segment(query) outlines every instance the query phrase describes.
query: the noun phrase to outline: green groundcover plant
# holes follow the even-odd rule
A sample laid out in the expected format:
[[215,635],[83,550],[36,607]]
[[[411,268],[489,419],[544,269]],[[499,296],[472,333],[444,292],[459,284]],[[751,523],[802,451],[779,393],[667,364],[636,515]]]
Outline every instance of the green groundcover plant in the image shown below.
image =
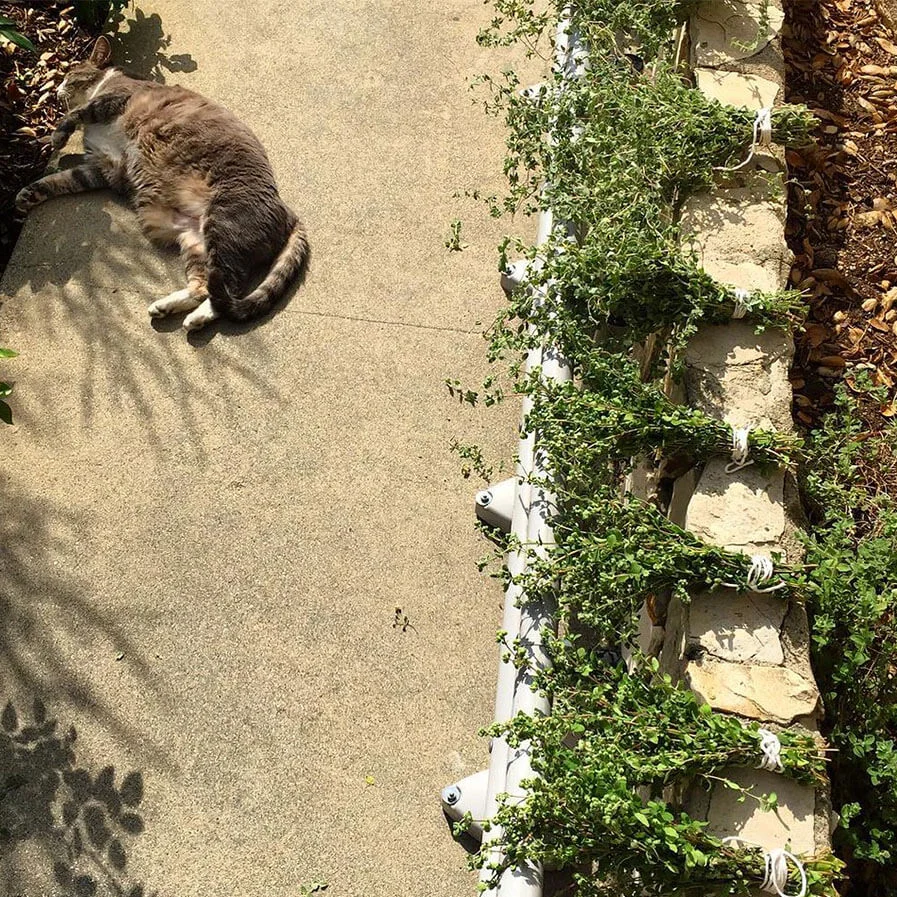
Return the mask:
[[[777,799],[775,794],[756,795],[725,776],[733,767],[758,765],[760,734],[756,725],[746,726],[734,718],[717,714],[659,672],[657,661],[646,661],[634,675],[586,650],[569,644],[556,654],[557,665],[544,683],[553,696],[552,715],[543,717],[518,716],[507,725],[493,727],[488,734],[504,736],[514,746],[525,740],[532,746],[534,768],[539,774],[523,803],[505,802],[494,821],[504,828],[507,857],[496,869],[532,860],[576,870],[577,892],[584,895],[632,893],[691,893],[749,894],[764,870],[762,852],[726,843],[709,833],[706,824],[672,808],[665,796],[674,788],[728,787],[774,812]],[[785,732],[781,736],[784,774],[810,785],[824,779],[824,762],[812,737]],[[839,864],[829,855],[816,857],[809,874],[811,893],[825,893],[826,880]]]
[[[764,877],[763,852],[719,840],[685,810],[685,797],[696,789],[724,786],[772,811],[778,798],[736,785],[725,770],[758,764],[758,729],[714,712],[662,674],[656,660],[635,655],[625,667],[618,665],[619,649],[632,642],[642,604],[721,589],[736,594],[755,587],[749,557],[710,546],[673,524],[660,509],[621,491],[621,477],[637,460],[675,459],[680,468],[732,452],[732,430],[722,422],[671,400],[663,376],[677,376],[682,345],[700,324],[745,316],[759,326],[787,326],[804,312],[796,293],[741,293],[707,275],[678,225],[684,202],[745,159],[754,136],[755,112],[714,103],[693,88],[676,57],[672,33],[696,4],[657,0],[584,0],[572,7],[572,27],[589,47],[588,61],[570,78],[570,66],[552,65],[546,82],[522,93],[515,73],[484,79],[491,94],[486,109],[508,122],[507,195],[489,199],[493,214],[551,211],[559,225],[541,247],[509,239],[499,248],[502,269],[515,251],[529,263],[527,277],[487,333],[489,360],[505,364],[515,390],[533,403],[524,429],[535,432],[548,460],[558,510],[553,522],[556,544],[548,553],[505,539],[500,549],[524,547],[532,557],[518,582],[527,599],[554,608],[562,635],[548,639],[553,666],[536,679],[552,700],[552,715],[536,718],[521,716],[488,733],[531,745],[535,778],[524,801],[504,801],[495,820],[503,829],[504,854],[492,873],[530,860],[572,869],[580,896],[615,893],[749,894]],[[516,0],[494,0],[496,16],[479,40],[486,46],[516,43],[551,61],[550,41],[567,5]],[[783,774],[809,784],[823,778],[824,756],[813,738],[782,731]],[[747,440],[750,459],[761,466],[798,465],[806,458],[799,439],[756,429]],[[576,380],[567,384],[545,384],[537,371],[525,373],[524,354],[541,343],[568,357]],[[805,142],[814,120],[803,107],[780,107],[772,112],[773,137],[785,145]],[[768,586],[781,598],[804,599],[816,589],[816,567],[778,567]],[[842,863],[827,853],[803,859],[812,895],[831,895]],[[473,446],[460,447],[467,468],[485,471],[488,465]],[[525,647],[500,632],[510,660],[525,665]],[[486,405],[504,394],[492,376],[486,384]],[[478,394],[451,381],[452,394],[475,403]]]
[[860,384],[859,398],[843,387],[838,392],[838,410],[828,416],[809,441],[804,490],[816,526],[805,538],[807,573],[805,588],[811,618],[813,664],[826,707],[825,731],[835,751],[831,764],[832,798],[841,823],[835,833],[835,845],[883,887],[897,887],[897,692],[897,510],[887,490],[873,491],[868,486],[880,470],[893,471],[897,438],[892,427],[870,434],[857,412],[857,403],[876,392]]
[[[550,332],[573,359],[584,349],[581,337],[591,339],[596,329],[619,330],[624,349],[654,333],[675,326],[684,340],[701,321],[728,321],[739,303],[754,319],[768,324],[784,322],[803,312],[799,295],[789,292],[738,296],[732,288],[714,281],[700,266],[695,251],[683,243],[677,219],[684,201],[696,191],[712,184],[718,168],[739,163],[752,141],[755,112],[723,105],[694,90],[675,64],[658,60],[652,64],[650,74],[639,72],[619,50],[610,31],[593,27],[588,66],[573,80],[558,69],[539,87],[523,92],[513,71],[488,82],[492,96],[488,109],[505,116],[509,130],[505,171],[511,188],[495,210],[536,212],[550,207],[558,220],[569,223],[538,248],[510,242],[503,249],[513,248],[534,262],[527,289],[520,290],[494,332],[507,338],[507,320],[525,320],[541,333]],[[805,143],[814,120],[804,107],[783,106],[772,111],[773,139],[785,145]],[[584,18],[589,4],[577,6]]]

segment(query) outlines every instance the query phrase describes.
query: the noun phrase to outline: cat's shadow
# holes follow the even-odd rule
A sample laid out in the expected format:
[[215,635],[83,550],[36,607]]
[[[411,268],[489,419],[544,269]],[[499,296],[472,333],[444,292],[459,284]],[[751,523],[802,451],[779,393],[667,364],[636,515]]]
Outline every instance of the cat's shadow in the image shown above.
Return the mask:
[[[187,337],[189,343],[194,346],[201,347],[206,345],[219,334],[230,336],[244,335],[265,325],[285,309],[295,295],[305,283],[308,276],[309,266],[307,262],[300,274],[281,298],[263,315],[248,321],[238,321],[221,318],[199,330],[188,332]],[[160,319],[153,319],[152,326],[160,332],[173,332],[181,327],[184,316],[178,315]]]

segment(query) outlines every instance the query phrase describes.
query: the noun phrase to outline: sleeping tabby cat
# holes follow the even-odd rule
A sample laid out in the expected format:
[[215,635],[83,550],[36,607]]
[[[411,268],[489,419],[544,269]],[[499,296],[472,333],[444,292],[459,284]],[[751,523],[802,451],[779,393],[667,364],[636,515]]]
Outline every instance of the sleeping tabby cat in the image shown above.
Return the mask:
[[[266,313],[308,265],[309,249],[304,226],[280,198],[265,150],[250,129],[224,108],[183,87],[162,85],[108,67],[112,48],[107,38],[99,38],[88,62],[72,67],[58,91],[71,108],[49,140],[55,150],[63,147],[78,125],[84,125],[85,161],[76,167],[46,176],[25,188],[17,195],[16,206],[22,213],[50,197],[107,187],[132,196],[141,225],[150,238],[178,246],[185,264],[188,286],[148,306],[151,317],[189,311],[182,325],[192,331],[222,316],[242,321]],[[250,278],[267,271],[260,284],[249,291]]]

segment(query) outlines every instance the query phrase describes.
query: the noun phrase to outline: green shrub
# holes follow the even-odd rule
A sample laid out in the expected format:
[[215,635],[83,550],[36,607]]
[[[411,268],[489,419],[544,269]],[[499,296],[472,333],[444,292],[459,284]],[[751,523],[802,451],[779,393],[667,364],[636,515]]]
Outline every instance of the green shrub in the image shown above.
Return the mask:
[[869,490],[879,471],[894,469],[896,440],[893,428],[870,434],[858,413],[857,402],[874,398],[874,390],[862,388],[857,399],[844,387],[838,388],[837,411],[828,415],[808,443],[804,489],[816,526],[805,539],[807,575],[804,587],[811,616],[812,660],[825,705],[825,732],[835,750],[831,764],[833,806],[841,818],[834,843],[851,858],[879,868],[870,873],[897,887],[893,871],[897,861],[897,508],[887,493]]

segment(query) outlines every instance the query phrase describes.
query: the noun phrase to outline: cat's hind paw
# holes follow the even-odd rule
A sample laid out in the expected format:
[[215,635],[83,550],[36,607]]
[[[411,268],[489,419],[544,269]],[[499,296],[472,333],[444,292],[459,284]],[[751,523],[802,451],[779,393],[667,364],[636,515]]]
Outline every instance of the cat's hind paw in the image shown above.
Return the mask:
[[22,214],[26,214],[34,207],[39,204],[42,200],[39,194],[33,187],[29,185],[20,190],[16,197],[15,204],[17,211]]
[[194,311],[187,315],[183,322],[183,328],[189,331],[199,329],[216,320],[219,316],[217,312],[212,308],[211,302],[207,299]]
[[148,306],[148,312],[151,318],[160,318],[172,314],[184,311],[192,311],[200,305],[201,300],[195,297],[189,289],[183,289],[174,292]]

